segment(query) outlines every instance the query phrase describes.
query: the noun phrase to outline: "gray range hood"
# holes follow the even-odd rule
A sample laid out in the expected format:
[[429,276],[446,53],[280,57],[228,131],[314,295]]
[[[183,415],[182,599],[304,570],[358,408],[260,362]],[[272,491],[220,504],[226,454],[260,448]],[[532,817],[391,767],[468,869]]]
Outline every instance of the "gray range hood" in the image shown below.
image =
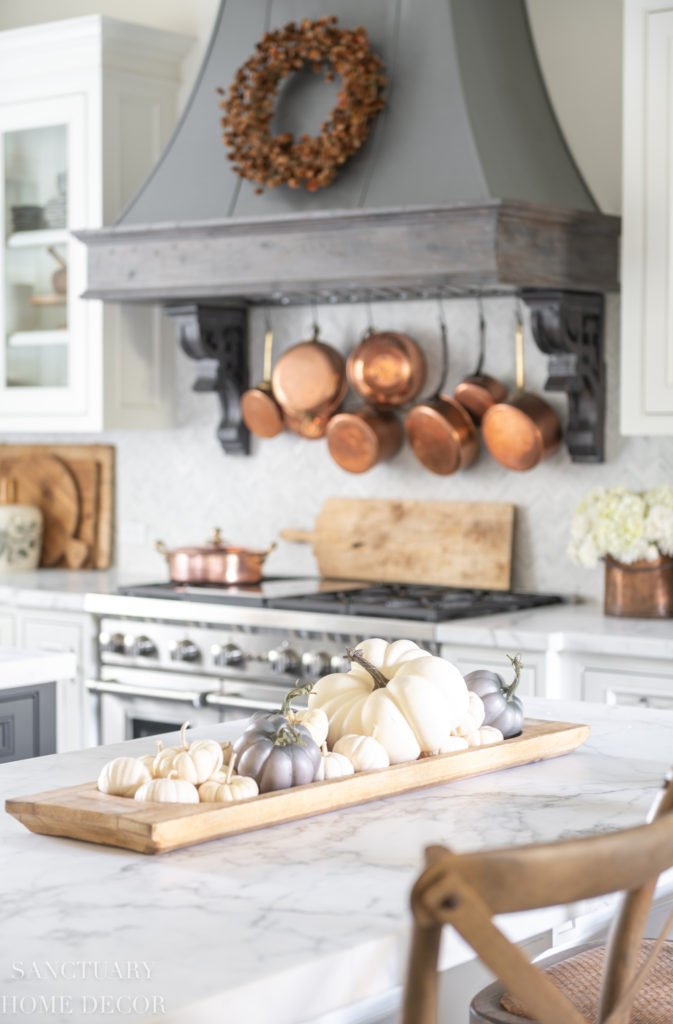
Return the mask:
[[[245,303],[329,301],[434,295],[458,287],[506,290],[529,286],[605,291],[616,289],[619,220],[598,213],[560,132],[542,81],[522,0],[300,0],[222,0],[213,37],[190,102],[160,162],[115,227],[78,233],[89,247],[88,296],[112,300],[145,301],[239,300]],[[343,25],[364,24],[388,71],[388,102],[364,146],[331,187],[312,193],[283,187],[259,194],[231,170],[221,138],[217,86],[226,87],[268,26],[335,13]],[[280,95],[278,116],[284,130],[314,130],[331,106],[330,89],[308,74],[291,82]]]
[[[115,226],[77,234],[88,245],[88,297],[114,301],[161,302],[175,319],[182,349],[201,362],[197,390],[218,392],[223,412],[218,434],[226,451],[246,453],[250,442],[240,416],[239,396],[247,383],[246,309],[249,305],[399,299],[473,292],[517,292],[530,305],[535,342],[551,358],[547,389],[568,393],[567,446],[576,461],[602,461],[604,424],[603,293],[617,289],[619,219],[599,213],[569,153],[548,100],[534,50],[523,0],[222,0],[213,37],[190,102],[159,164]],[[364,25],[388,72],[387,104],[361,151],[344,167],[334,185],[314,193],[282,187],[259,195],[233,172],[222,143],[217,88],[226,88],[265,32],[293,20],[336,14],[343,26]],[[335,91],[308,73],[289,79],[279,97],[275,130],[313,133],[332,107]]]

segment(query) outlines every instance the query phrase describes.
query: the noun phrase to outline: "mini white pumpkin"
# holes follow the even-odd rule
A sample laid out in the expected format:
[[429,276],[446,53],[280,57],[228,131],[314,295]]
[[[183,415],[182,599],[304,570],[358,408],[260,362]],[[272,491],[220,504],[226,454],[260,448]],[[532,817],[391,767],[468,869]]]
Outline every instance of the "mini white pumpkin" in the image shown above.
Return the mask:
[[326,742],[329,728],[329,721],[325,712],[319,708],[307,708],[298,710],[291,709],[287,715],[288,721],[292,724],[302,724],[309,732],[317,745],[322,748],[323,744]]
[[107,763],[100,772],[97,784],[98,790],[106,794],[125,797],[133,797],[137,790],[151,779],[150,771],[141,759],[129,757],[119,757]]
[[334,673],[319,679],[309,697],[309,707],[323,709],[329,718],[328,744],[333,748],[340,737],[350,734],[375,735],[386,750],[392,764],[416,760],[419,756],[444,752],[452,734],[468,713],[469,701],[467,686],[458,668],[447,660],[430,655],[410,641],[402,640],[389,644],[379,638],[360,643],[351,654],[352,664],[349,673]]
[[138,759],[146,766],[151,778],[154,777],[154,765],[156,758],[156,754],[150,754],[148,755],[144,755]]
[[440,753],[449,753],[468,749],[469,744],[467,738],[460,736],[450,736]]
[[156,756],[154,766],[154,774],[159,777],[167,777],[173,772],[177,772],[177,777],[198,786],[221,769],[224,756],[222,745],[215,740],[201,740],[188,744],[185,735],[189,723],[185,721],[180,731],[181,747],[161,749]]
[[329,752],[325,743],[323,743],[321,749],[321,759],[316,776],[315,781],[320,781],[334,779],[348,776],[354,774],[355,770],[353,764],[345,754],[335,751]]
[[193,784],[177,777],[174,772],[169,777],[153,779],[145,783],[135,792],[134,799],[140,801],[147,802],[199,804],[199,792]]
[[469,747],[476,747],[492,745],[503,741],[503,733],[498,729],[492,726],[482,726],[470,734],[466,737]]
[[333,752],[344,755],[351,763],[355,772],[365,771],[388,767],[391,761],[384,746],[372,736],[352,735],[341,736],[334,745]]
[[469,691],[468,696],[469,703],[468,712],[458,726],[455,731],[458,736],[468,736],[477,730],[483,725],[486,713],[483,701],[479,695]]
[[164,747],[163,742],[159,739],[156,744],[157,751],[153,761],[153,765],[151,770],[153,777],[158,778],[168,777],[172,770],[173,772],[175,759],[180,752],[182,748],[176,747]]
[[234,774],[234,761],[233,756],[229,762],[226,774],[222,772],[216,773],[212,778],[201,784],[198,791],[200,800],[204,802],[236,802],[257,796],[259,792],[257,782],[252,778]]

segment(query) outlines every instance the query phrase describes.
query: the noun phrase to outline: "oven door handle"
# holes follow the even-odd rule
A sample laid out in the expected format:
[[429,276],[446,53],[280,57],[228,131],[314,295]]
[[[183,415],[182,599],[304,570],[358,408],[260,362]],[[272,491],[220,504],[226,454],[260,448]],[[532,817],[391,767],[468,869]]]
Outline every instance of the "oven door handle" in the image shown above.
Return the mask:
[[215,693],[207,693],[204,701],[206,705],[212,705],[245,709],[270,711],[280,713],[280,702],[273,702],[259,699],[242,697],[237,695],[226,695]]
[[89,692],[119,696],[127,696],[151,698],[168,702],[181,703],[188,703],[196,707],[202,707],[205,703],[208,696],[199,691],[149,687],[144,687],[133,685],[128,685],[113,681],[87,680],[84,685]]

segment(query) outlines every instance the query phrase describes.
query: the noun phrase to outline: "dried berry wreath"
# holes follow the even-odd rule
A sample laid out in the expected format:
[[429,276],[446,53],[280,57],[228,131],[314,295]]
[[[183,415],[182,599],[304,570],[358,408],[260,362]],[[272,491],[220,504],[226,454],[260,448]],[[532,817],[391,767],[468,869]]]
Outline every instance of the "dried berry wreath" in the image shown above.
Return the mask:
[[[258,184],[257,192],[282,184],[314,191],[331,184],[341,166],[359,149],[367,138],[372,120],[384,105],[383,93],[386,82],[381,60],[371,49],[366,31],[361,27],[350,29],[338,28],[336,16],[288,24],[280,29],[266,33],[253,54],[237,72],[226,97],[221,100],[223,137],[236,173]],[[269,135],[275,99],[281,79],[307,66],[330,81],[339,76],[342,82],[336,105],[317,136],[302,135],[297,141],[291,133]]]

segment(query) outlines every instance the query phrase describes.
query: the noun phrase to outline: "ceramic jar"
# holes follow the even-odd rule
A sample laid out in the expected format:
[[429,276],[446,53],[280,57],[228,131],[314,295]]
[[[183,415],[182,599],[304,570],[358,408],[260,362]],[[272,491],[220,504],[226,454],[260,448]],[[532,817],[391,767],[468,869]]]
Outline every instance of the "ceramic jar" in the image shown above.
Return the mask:
[[16,485],[14,480],[3,477],[0,481],[0,572],[10,572],[29,571],[37,568],[40,558],[42,540],[43,518],[41,510],[36,506],[17,504],[16,499]]

